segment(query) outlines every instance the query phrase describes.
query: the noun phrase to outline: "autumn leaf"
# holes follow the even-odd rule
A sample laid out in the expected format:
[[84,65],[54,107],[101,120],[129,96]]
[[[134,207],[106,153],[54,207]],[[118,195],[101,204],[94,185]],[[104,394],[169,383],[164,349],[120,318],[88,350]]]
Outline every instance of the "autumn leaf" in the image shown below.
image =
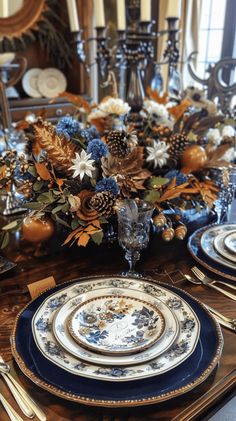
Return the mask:
[[[86,113],[90,113],[91,112],[91,108],[89,104],[84,98],[79,95],[76,95],[66,91],[64,91],[57,96],[61,97],[65,97],[74,105],[79,109],[81,109],[83,108]],[[52,101],[53,103],[53,100]]]
[[63,244],[64,245],[68,244],[75,236],[81,229],[81,227],[80,227],[76,229],[71,232],[67,237]]
[[58,179],[57,177],[56,182],[59,188],[64,184],[64,180],[59,178]]
[[164,96],[159,96],[159,95],[156,91],[152,90],[150,86],[148,86],[146,92],[147,90],[147,93],[151,99],[160,104],[167,104],[168,100],[168,93],[166,92],[162,95]]
[[182,117],[187,108],[191,105],[191,101],[187,99],[184,99],[179,105],[168,108],[168,112],[177,120],[181,117]]
[[44,163],[35,163],[36,170],[41,179],[47,181],[51,179],[51,175],[49,171],[45,165]]
[[38,156],[40,153],[42,149],[38,142],[36,141],[35,140],[32,147],[32,151],[34,156]]
[[77,242],[77,245],[80,246],[86,247],[87,244],[90,239],[90,237],[87,233],[83,233],[82,236],[81,234]]

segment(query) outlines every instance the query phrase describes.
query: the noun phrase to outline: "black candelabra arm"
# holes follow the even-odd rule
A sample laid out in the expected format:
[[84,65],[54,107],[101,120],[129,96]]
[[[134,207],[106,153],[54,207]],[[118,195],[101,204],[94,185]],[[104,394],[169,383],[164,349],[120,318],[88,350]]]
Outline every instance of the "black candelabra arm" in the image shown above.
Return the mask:
[[167,45],[163,55],[164,59],[164,63],[169,63],[169,66],[176,68],[179,61],[179,50],[177,46],[178,42],[178,40],[177,36],[179,32],[179,31],[176,26],[179,19],[178,17],[170,17],[166,18],[168,25],[168,34]]

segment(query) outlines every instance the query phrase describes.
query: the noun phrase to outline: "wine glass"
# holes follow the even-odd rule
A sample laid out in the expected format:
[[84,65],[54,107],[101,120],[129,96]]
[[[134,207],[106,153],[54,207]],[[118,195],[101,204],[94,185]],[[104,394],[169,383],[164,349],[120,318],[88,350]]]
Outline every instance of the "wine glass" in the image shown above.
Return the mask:
[[125,251],[125,258],[129,264],[129,271],[124,273],[125,275],[130,276],[143,277],[134,270],[136,262],[140,259],[140,251],[147,247],[149,241],[150,227],[150,222],[154,208],[150,203],[143,201],[136,201],[132,199],[128,199],[121,202],[118,212],[118,239],[121,246]]

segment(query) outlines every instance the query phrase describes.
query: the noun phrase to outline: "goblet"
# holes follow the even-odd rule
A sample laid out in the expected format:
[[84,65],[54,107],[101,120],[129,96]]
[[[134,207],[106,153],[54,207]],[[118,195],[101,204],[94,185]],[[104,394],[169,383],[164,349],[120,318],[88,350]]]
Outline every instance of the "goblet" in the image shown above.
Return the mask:
[[147,247],[149,241],[150,227],[150,222],[154,208],[150,203],[143,201],[136,201],[132,199],[128,199],[121,202],[117,213],[118,217],[118,239],[121,246],[125,251],[125,258],[129,264],[129,271],[122,274],[129,276],[143,277],[139,274],[134,270],[136,262],[140,259],[140,251]]

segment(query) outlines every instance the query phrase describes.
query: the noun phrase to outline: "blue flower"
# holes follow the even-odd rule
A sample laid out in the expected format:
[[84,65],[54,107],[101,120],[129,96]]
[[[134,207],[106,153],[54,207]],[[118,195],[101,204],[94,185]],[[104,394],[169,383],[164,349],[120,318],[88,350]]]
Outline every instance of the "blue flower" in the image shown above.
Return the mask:
[[91,126],[90,128],[86,129],[82,129],[79,131],[79,135],[84,138],[87,142],[90,142],[91,140],[100,138],[100,137],[99,133],[95,127],[96,126]]
[[79,131],[80,127],[80,123],[76,120],[69,116],[65,116],[67,117],[62,117],[59,121],[56,127],[56,129],[57,133],[62,134],[68,138],[72,137]]
[[99,139],[94,139],[90,141],[87,147],[87,153],[90,154],[91,154],[91,158],[95,160],[97,163],[102,158],[100,157],[106,156],[108,153],[108,147],[104,142]]
[[175,170],[171,170],[165,174],[165,178],[167,178],[171,181],[175,176],[176,178],[176,184],[177,186],[182,184],[186,182],[187,182],[187,178],[185,174],[184,175],[181,171]]
[[95,191],[98,192],[107,191],[111,191],[115,196],[119,194],[119,188],[116,182],[112,177],[107,177],[109,178],[105,178],[97,182],[96,186],[95,187]]

